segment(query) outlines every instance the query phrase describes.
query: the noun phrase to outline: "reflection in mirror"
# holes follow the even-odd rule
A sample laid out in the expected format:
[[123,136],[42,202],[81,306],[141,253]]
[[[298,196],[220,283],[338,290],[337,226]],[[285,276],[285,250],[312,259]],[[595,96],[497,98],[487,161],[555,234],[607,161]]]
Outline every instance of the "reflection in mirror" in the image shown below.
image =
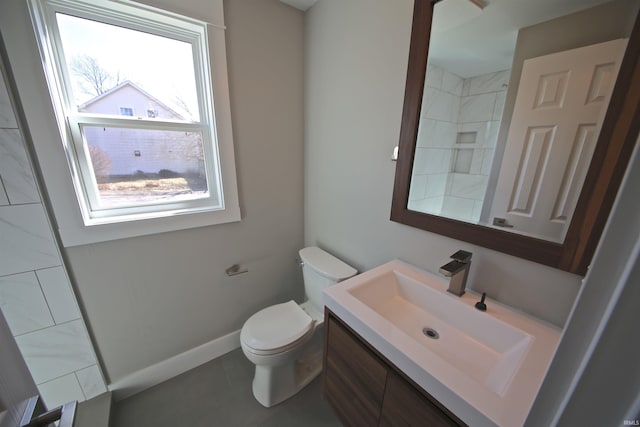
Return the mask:
[[625,10],[634,17],[638,6],[630,0],[546,0],[533,2],[529,0],[444,0],[435,4],[427,67],[407,209],[490,227],[560,243],[564,241],[584,182],[625,50],[627,39],[590,34],[601,30],[582,25],[594,13],[606,27],[620,24],[606,19]]

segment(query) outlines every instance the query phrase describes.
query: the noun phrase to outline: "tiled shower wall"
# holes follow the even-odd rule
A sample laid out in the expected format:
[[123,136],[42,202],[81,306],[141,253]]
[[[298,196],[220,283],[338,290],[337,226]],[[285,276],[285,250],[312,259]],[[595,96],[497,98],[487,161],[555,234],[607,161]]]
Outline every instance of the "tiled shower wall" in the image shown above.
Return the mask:
[[47,406],[51,408],[73,400],[83,401],[106,391],[105,384],[59,252],[33,174],[21,132],[17,123],[4,80],[4,76],[0,75],[0,306],[30,371]]
[[510,71],[506,70],[465,79],[429,63],[426,78],[409,204],[409,208],[469,221],[477,221],[480,215],[501,119]]

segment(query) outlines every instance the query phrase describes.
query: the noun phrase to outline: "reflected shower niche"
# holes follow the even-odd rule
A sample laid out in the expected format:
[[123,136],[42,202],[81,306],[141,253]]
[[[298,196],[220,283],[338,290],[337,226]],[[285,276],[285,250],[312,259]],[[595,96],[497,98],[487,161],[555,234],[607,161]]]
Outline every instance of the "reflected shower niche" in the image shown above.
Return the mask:
[[491,169],[511,70],[505,70],[464,78],[437,65],[429,63],[426,78],[408,205],[409,209],[474,223],[479,222]]

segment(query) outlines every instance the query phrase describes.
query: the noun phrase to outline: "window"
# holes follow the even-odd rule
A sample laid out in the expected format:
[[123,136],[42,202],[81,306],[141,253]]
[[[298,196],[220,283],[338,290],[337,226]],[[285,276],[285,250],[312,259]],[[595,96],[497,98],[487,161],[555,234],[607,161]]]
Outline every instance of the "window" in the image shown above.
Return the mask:
[[[193,213],[218,212],[227,209],[223,189],[219,134],[215,117],[206,23],[130,2],[51,0],[30,0],[51,94],[85,226],[108,224]],[[234,176],[226,190],[237,199]],[[234,214],[214,223],[239,219],[239,211],[234,207]],[[235,174],[235,165],[224,165]],[[137,112],[146,112],[145,116],[133,115]]]

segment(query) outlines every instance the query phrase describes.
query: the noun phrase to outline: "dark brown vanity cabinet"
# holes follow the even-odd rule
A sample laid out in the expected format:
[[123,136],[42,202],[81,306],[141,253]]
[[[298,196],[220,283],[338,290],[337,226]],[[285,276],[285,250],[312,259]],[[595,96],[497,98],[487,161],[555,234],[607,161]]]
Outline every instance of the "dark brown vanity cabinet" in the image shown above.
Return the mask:
[[330,310],[325,309],[325,334],[323,384],[323,395],[346,426],[362,427],[383,426],[409,426],[432,427],[465,425],[428,394],[414,385],[395,367],[333,314]]

